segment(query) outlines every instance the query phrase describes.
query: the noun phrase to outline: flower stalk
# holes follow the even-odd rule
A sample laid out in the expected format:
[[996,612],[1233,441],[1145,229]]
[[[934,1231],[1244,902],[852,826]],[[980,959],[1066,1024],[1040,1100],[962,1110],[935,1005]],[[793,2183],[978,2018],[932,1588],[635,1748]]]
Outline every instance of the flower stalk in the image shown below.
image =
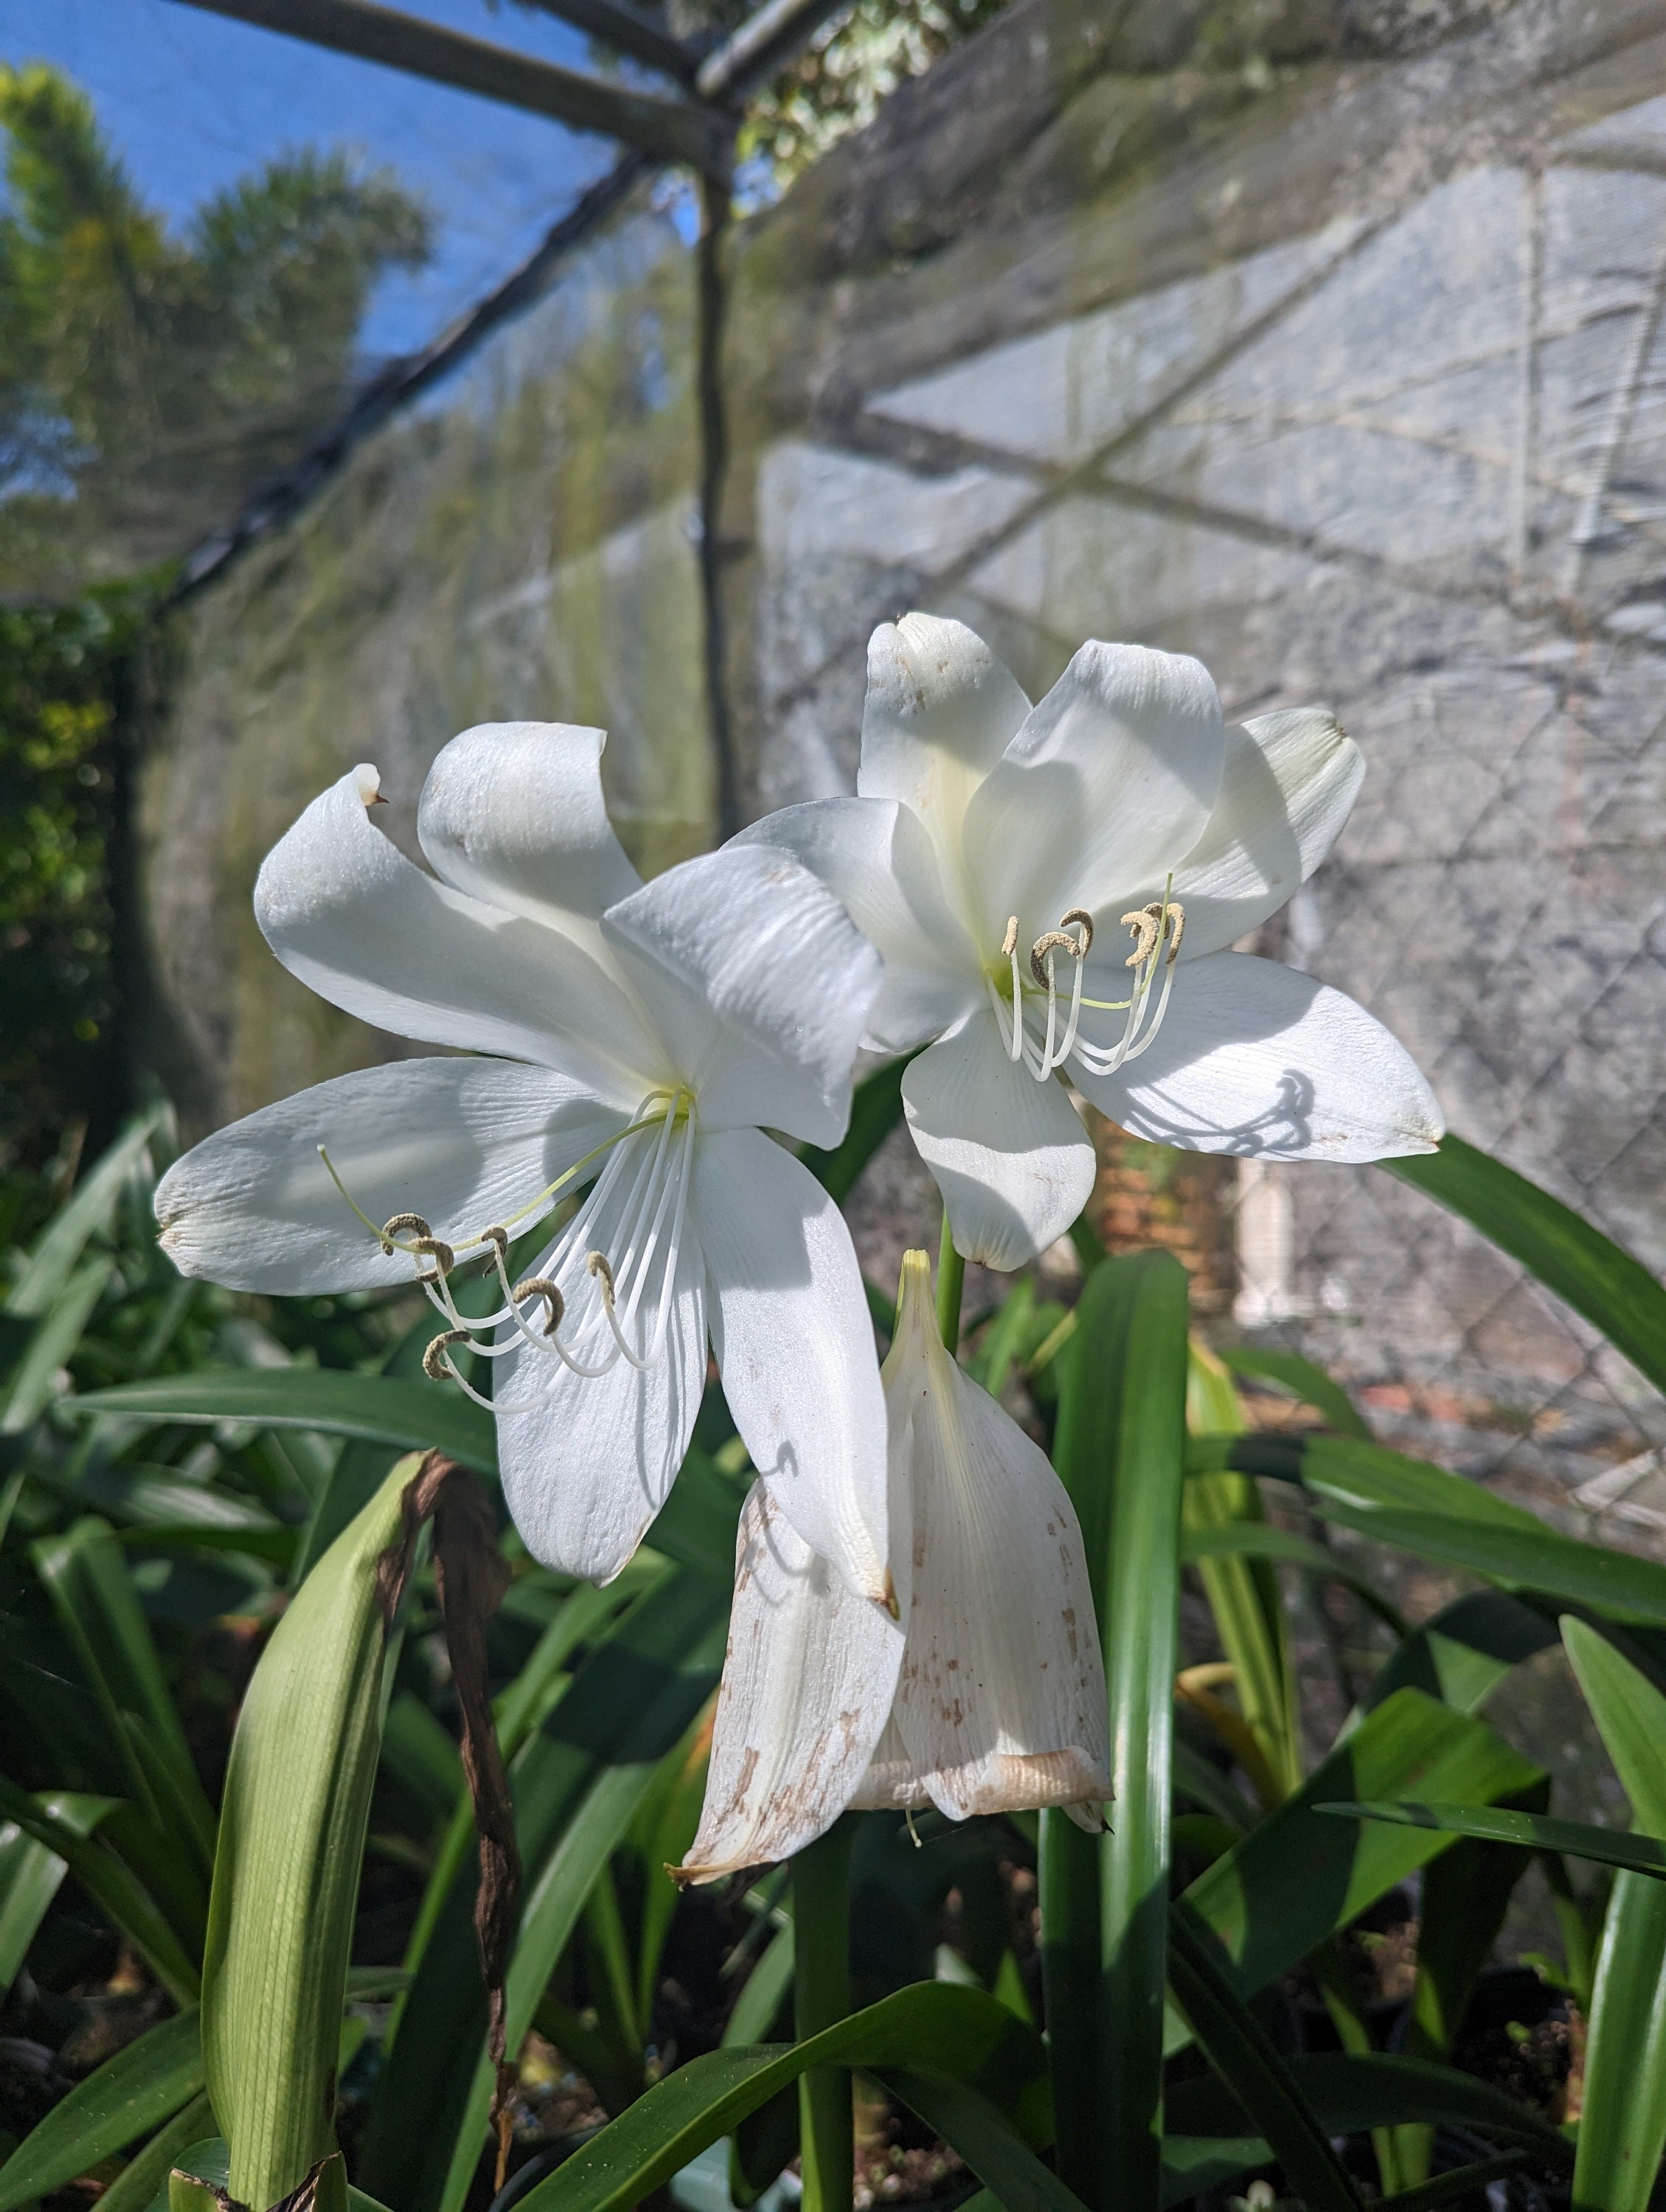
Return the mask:
[[[848,1872],[854,1820],[847,1814],[793,1860],[795,2037],[802,2043],[846,2017],[850,2010]],[[845,2067],[810,2068],[799,2078],[803,2212],[851,2212],[854,2175],[854,2131],[851,2075]]]

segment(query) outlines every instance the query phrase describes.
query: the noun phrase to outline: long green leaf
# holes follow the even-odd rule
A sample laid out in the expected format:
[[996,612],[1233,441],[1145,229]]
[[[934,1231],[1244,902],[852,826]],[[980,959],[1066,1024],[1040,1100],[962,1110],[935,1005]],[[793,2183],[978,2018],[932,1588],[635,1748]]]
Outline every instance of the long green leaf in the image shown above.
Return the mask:
[[0,1825],[0,1996],[3,1996],[15,1978],[41,1922],[64,1876],[65,1864],[57,1853],[9,1820]]
[[1531,1788],[1542,1776],[1481,1722],[1457,1714],[1413,1688],[1405,1688],[1370,1714],[1280,1808],[1197,1878],[1185,1894],[1225,1945],[1238,1995],[1247,1997],[1291,1966],[1451,1841],[1443,1832],[1366,1823],[1353,1828],[1316,1811],[1322,1802],[1420,1800],[1486,1802]]
[[1456,1600],[1404,1638],[1373,1677],[1362,1698],[1362,1713],[1374,1709],[1398,1689],[1412,1686],[1463,1712],[1473,1713],[1513,1668],[1558,1640],[1553,1623],[1540,1611],[1499,1590],[1470,1592]]
[[1359,2212],[1360,2198],[1329,2141],[1326,2130],[1306,2101],[1288,2067],[1234,1988],[1230,1966],[1213,1929],[1183,1899],[1171,1909],[1170,1923],[1170,1973],[1176,1996],[1205,2055],[1253,2118],[1310,2212]]
[[1658,1389],[1666,1391],[1666,1290],[1638,1260],[1572,1210],[1525,1177],[1450,1133],[1434,1153],[1381,1163],[1387,1171],[1432,1196],[1523,1263],[1535,1277],[1586,1318]]
[[1666,1839],[1506,1809],[1462,1805],[1414,1802],[1399,1803],[1338,1803],[1316,1805],[1314,1809],[1322,1814],[1438,1831],[1563,1854],[1666,1879]]
[[[1587,2045],[1584,2101],[1574,2179],[1574,2203],[1584,2212],[1644,2212],[1651,2199],[1666,2138],[1666,1885],[1643,1874],[1626,1871],[1615,1878],[1597,1960]],[[1569,1659],[1634,1814],[1658,1836],[1666,1829],[1666,1698],[1597,1632],[1577,1619],[1565,1616],[1560,1626]]]
[[203,2087],[204,2073],[198,2014],[191,2010],[163,2022],[119,2051],[76,2087],[53,2107],[0,2168],[0,2212],[5,2212],[60,2187],[179,2113]]
[[1666,1626],[1666,1565],[1561,1535],[1480,1484],[1379,1447],[1335,1437],[1297,1440],[1262,1437],[1195,1439],[1191,1464],[1204,1468],[1223,1462],[1248,1472],[1301,1481],[1322,1516],[1395,1547],[1470,1570],[1511,1588],[1534,1591],[1654,1626]]
[[879,2079],[962,2157],[997,2199],[1005,2212],[1085,2212],[1079,2200],[1035,2154],[988,2100],[967,2083],[935,2070],[879,2069]]
[[[699,2057],[673,2071],[520,2201],[524,2212],[627,2212],[811,2065],[827,2064],[907,2069],[929,2051],[935,2071],[982,2090],[1012,2112],[1025,2087],[1041,2080],[1046,2062],[1038,2039],[996,2000],[979,1990],[942,1984],[913,1984],[801,2044],[720,2051]],[[1051,2204],[1067,2209],[1073,2200],[1061,2194]]]
[[291,1603],[254,1672],[240,1717],[226,1779],[204,1964],[202,2033],[210,2094],[232,2154],[229,2189],[257,2212],[288,2194],[331,2148],[336,2063],[360,1863],[379,1749],[384,1629],[374,1578],[378,1557],[399,1537],[401,1493],[421,1462],[413,1458],[397,1466],[379,1494],[331,1548]]
[[[1089,2024],[1050,2010],[1059,2097],[1061,2173],[1081,2195],[1143,2212],[1158,2202],[1172,1739],[1189,1355],[1187,1276],[1171,1255],[1153,1252],[1107,1260],[1091,1273],[1076,1310],[1077,1327],[1061,1360],[1055,1461],[1081,1520],[1104,1645],[1110,1708],[1115,1826],[1102,1841],[1097,2069],[1081,2052]],[[1067,2007],[1075,1986],[1057,1975],[1060,1948],[1095,1941],[1092,1929],[1067,1923],[1049,1939],[1057,1991]],[[1091,2101],[1084,2113],[1073,2103],[1091,2079]]]
[[106,1255],[93,1255],[76,1269],[39,1322],[14,1371],[0,1415],[0,1436],[17,1435],[28,1429],[58,1393],[58,1376],[73,1352],[112,1273],[115,1261]]
[[[716,1682],[729,1595],[702,1574],[668,1568],[594,1644],[561,1701],[523,1745],[509,1771],[528,1911],[541,1895],[556,1913],[569,1910],[570,1891],[541,1889],[546,1870],[592,1790],[619,1767],[651,1779],[654,1766],[679,1741]],[[359,2179],[379,2197],[406,2212],[435,2212],[441,2200],[476,2086],[486,2028],[471,1916],[476,1877],[465,1859],[447,1898],[431,1914],[417,1971],[400,2016],[398,2035],[375,2093],[356,2160]],[[566,1866],[575,1885],[581,1872],[580,1856],[569,1856]],[[466,2154],[471,2166],[482,2137],[474,2134]]]
[[[1565,2172],[1572,2163],[1572,2145],[1538,2112],[1477,2077],[1439,2063],[1378,2053],[1363,2057],[1334,2054],[1292,2057],[1286,2063],[1304,2101],[1332,2136],[1361,2134],[1377,2127],[1421,2123],[1452,2122],[1506,2142],[1530,2145],[1547,2162]],[[1170,2113],[1177,2132],[1190,2139],[1242,2136],[1248,2113],[1231,2084],[1213,2075],[1184,2081],[1170,2092]]]
[[1371,1441],[1371,1430],[1345,1390],[1320,1368],[1298,1354],[1272,1347],[1238,1344],[1223,1348],[1219,1355],[1225,1366],[1235,1373],[1271,1380],[1321,1413],[1338,1432]]
[[[33,1797],[0,1777],[0,1816],[44,1844],[61,1859],[87,1893],[152,1967],[170,1994],[183,2006],[195,2005],[200,1994],[200,1967],[183,1946],[154,1896],[121,1855],[64,1808],[71,1800]],[[94,1819],[107,1821],[117,1808],[115,1800],[97,1801]]]
[[47,1313],[63,1291],[89,1238],[108,1226],[124,1185],[140,1164],[155,1126],[156,1116],[153,1113],[130,1125],[92,1167],[66,1203],[60,1207],[38,1238],[5,1303],[6,1314],[21,1319],[37,1319]]
[[83,1416],[117,1414],[153,1421],[212,1425],[228,1420],[268,1428],[307,1430],[414,1450],[438,1449],[464,1465],[493,1475],[496,1473],[496,1431],[492,1416],[447,1386],[374,1374],[356,1374],[296,1365],[279,1370],[256,1369],[155,1378],[79,1395],[65,1402],[65,1410]]
[[1287,1563],[1335,1581],[1354,1591],[1377,1617],[1402,1638],[1410,1632],[1397,1608],[1363,1575],[1335,1553],[1297,1534],[1250,1517],[1207,1526],[1191,1514],[1192,1496],[1219,1477],[1201,1476],[1187,1485],[1188,1521],[1183,1534],[1182,1556],[1187,1565],[1200,1565],[1230,1558]]
[[157,2197],[167,2198],[169,2175],[177,2161],[214,2126],[213,2110],[205,2092],[196,2096],[140,2149],[98,2198],[100,2212],[149,2212]]

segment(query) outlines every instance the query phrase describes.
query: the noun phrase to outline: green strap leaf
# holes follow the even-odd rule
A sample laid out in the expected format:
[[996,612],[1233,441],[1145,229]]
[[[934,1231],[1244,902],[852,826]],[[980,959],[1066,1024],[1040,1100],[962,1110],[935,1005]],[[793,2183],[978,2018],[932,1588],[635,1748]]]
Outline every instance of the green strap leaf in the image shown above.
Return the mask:
[[1259,1346],[1240,1345],[1224,1347],[1218,1356],[1232,1372],[1274,1382],[1320,1413],[1341,1433],[1370,1442],[1372,1434],[1367,1423],[1343,1388],[1311,1362],[1293,1352]]
[[1397,1608],[1369,1580],[1330,1551],[1297,1534],[1252,1519],[1228,1521],[1212,1527],[1198,1525],[1190,1519],[1190,1494],[1213,1478],[1197,1478],[1188,1488],[1189,1524],[1183,1533],[1182,1558],[1188,1565],[1233,1557],[1286,1562],[1328,1577],[1354,1591],[1369,1608],[1401,1638],[1411,1632]]
[[1079,2198],[1030,2148],[990,2101],[965,2082],[936,2072],[881,2069],[877,2078],[964,2159],[1006,2212],[1085,2212]]
[[0,1826],[0,1996],[9,1990],[66,1871],[64,1863],[58,1854],[9,1821]]
[[148,2212],[158,2197],[167,2197],[169,2175],[175,2163],[215,2125],[211,2106],[205,2092],[197,2095],[145,2144],[100,2195],[97,2202],[104,2212]]
[[1196,1880],[1185,1894],[1225,1946],[1235,1989],[1245,1998],[1291,1966],[1408,1875],[1450,1845],[1450,1837],[1437,1832],[1367,1823],[1353,1827],[1317,1812],[1318,1804],[1412,1799],[1486,1803],[1531,1788],[1543,1777],[1490,1729],[1408,1687],[1372,1711],[1287,1801]]
[[1560,1626],[1563,1640],[1579,1685],[1634,1813],[1656,1835],[1666,1834],[1666,1698],[1596,1630],[1572,1616],[1563,1616]]
[[203,2088],[204,2072],[198,2014],[193,2009],[160,2024],[122,2050],[76,2086],[53,2107],[0,2168],[0,2212],[5,2212],[58,2189],[181,2112]]
[[[997,2001],[981,1990],[944,1984],[913,1984],[801,2044],[720,2051],[698,2057],[670,2074],[520,2200],[522,2212],[627,2212],[810,2066],[832,2064],[906,2070],[922,2051],[930,2051],[937,2072],[1013,2104],[1020,2090],[1044,2075],[1046,2057],[1039,2039]],[[1069,2212],[1075,2200],[1065,2193],[1050,2198],[1051,2212]],[[1004,2190],[991,2178],[989,2186],[1006,2201]]]
[[240,1717],[229,1760],[222,1813],[204,1972],[203,2037],[209,2092],[231,2152],[231,2194],[258,2211],[290,2192],[332,2146],[336,2064],[359,1869],[380,1743],[384,1629],[374,1578],[378,1557],[400,1536],[402,1492],[421,1463],[412,1457],[396,1467],[380,1492],[325,1555],[290,1604],[255,1669]]
[[1398,1689],[1412,1686],[1465,1713],[1474,1713],[1512,1668],[1557,1641],[1554,1627],[1541,1612],[1500,1591],[1470,1592],[1453,1601],[1404,1638],[1371,1680],[1361,1699],[1362,1713],[1374,1709]]
[[122,1187],[141,1162],[158,1118],[153,1112],[129,1126],[94,1164],[40,1235],[5,1303],[8,1316],[32,1320],[46,1315],[58,1298],[89,1238],[104,1229],[112,1218]]
[[[59,1808],[63,1801],[36,1799],[0,1777],[0,1815],[53,1850],[118,1930],[127,1936],[181,2006],[195,2006],[200,1993],[200,1972],[146,1886],[116,1850]],[[94,1820],[106,1820],[116,1808],[116,1800],[91,1801],[100,1806]]]
[[72,1274],[38,1324],[12,1374],[0,1416],[0,1436],[19,1435],[33,1425],[58,1392],[58,1378],[80,1340],[87,1324],[113,1272],[114,1260],[102,1255],[88,1257]]
[[[1075,1310],[1077,1325],[1061,1359],[1055,1462],[1080,1517],[1106,1659],[1116,1808],[1114,1826],[1100,1844],[1100,1902],[1095,1927],[1090,1881],[1063,1876],[1050,1905],[1055,1923],[1043,1954],[1054,1969],[1048,2011],[1055,2042],[1061,2174],[1085,2197],[1138,2205],[1154,2203],[1159,2186],[1172,1739],[1189,1362],[1187,1275],[1171,1255],[1152,1252],[1107,1260],[1091,1273]],[[1082,1969],[1068,1957],[1084,1948],[1101,1966],[1091,2027]],[[1079,1850],[1061,1835],[1049,1844],[1045,1865],[1065,1867]]]
[[1666,1290],[1635,1257],[1541,1188],[1459,1138],[1448,1134],[1434,1153],[1380,1163],[1386,1171],[1429,1194],[1523,1264],[1535,1277],[1598,1328],[1657,1389],[1666,1392]]
[[491,1415],[447,1386],[386,1375],[358,1374],[295,1365],[279,1370],[251,1369],[179,1376],[161,1376],[79,1395],[64,1402],[64,1410],[80,1416],[116,1414],[152,1421],[211,1425],[228,1420],[265,1427],[307,1430],[413,1450],[438,1449],[460,1463],[491,1475],[497,1472],[495,1424]]
[[1202,2051],[1219,2075],[1230,2081],[1310,2212],[1360,2212],[1361,2200],[1330,2143],[1326,2130],[1306,2101],[1286,2064],[1235,1990],[1227,1962],[1212,1928],[1183,1899],[1170,1911],[1170,1981]]
[[1620,1832],[1529,1813],[1464,1805],[1411,1802],[1402,1803],[1328,1803],[1315,1805],[1316,1813],[1458,1834],[1531,1849],[1554,1851],[1666,1879],[1666,1839]]
[[[1450,2121],[1512,2143],[1528,2144],[1549,2163],[1564,2172],[1572,2164],[1572,2145],[1541,2113],[1477,2077],[1438,2063],[1374,2052],[1368,2056],[1328,2054],[1292,2057],[1286,2063],[1300,2094],[1330,2136],[1363,2134],[1377,2127]],[[1241,2137],[1247,2115],[1231,2085],[1213,2075],[1179,2082],[1170,2093],[1170,2117],[1177,2133],[1189,2138]]]

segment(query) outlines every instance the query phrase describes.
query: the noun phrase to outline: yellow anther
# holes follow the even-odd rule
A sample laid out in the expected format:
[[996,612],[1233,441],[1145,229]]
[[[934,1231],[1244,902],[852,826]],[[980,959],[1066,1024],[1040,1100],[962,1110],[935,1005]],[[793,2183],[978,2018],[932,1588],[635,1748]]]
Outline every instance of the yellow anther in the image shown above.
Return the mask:
[[1085,957],[1091,949],[1094,935],[1094,926],[1091,916],[1085,909],[1076,908],[1068,911],[1062,916],[1060,926],[1061,929],[1068,929],[1073,925],[1079,927],[1083,933],[1079,950],[1080,957]]
[[449,1379],[450,1369],[447,1349],[453,1343],[469,1341],[468,1332],[459,1329],[447,1332],[435,1338],[428,1346],[423,1358],[423,1372],[431,1379],[442,1382]]
[[1049,931],[1037,939],[1031,949],[1030,962],[1031,972],[1041,988],[1047,988],[1048,978],[1043,962],[1049,952],[1062,951],[1079,959],[1082,957],[1085,949],[1076,938],[1061,930]]
[[409,1234],[425,1238],[431,1237],[432,1233],[429,1224],[423,1218],[413,1213],[396,1214],[384,1224],[379,1233],[384,1252],[390,1255],[396,1248],[394,1240],[401,1234]]
[[1014,915],[1009,918],[1000,950],[1002,958],[1010,958],[1016,947],[1018,930],[1018,918]]
[[1185,922],[1184,911],[1179,902],[1170,902],[1168,908],[1168,932],[1170,942],[1166,963],[1171,966],[1178,956]]
[[501,1225],[490,1225],[482,1230],[475,1241],[481,1243],[489,1243],[495,1246],[500,1256],[506,1255],[509,1239],[508,1231]]
[[601,1283],[604,1300],[609,1306],[612,1305],[614,1296],[614,1282],[611,1265],[605,1255],[599,1250],[593,1250],[587,1255],[587,1267],[589,1274]]
[[1154,905],[1140,910],[1124,914],[1120,918],[1120,926],[1131,930],[1135,940],[1134,951],[1126,958],[1125,966],[1136,969],[1144,963],[1157,948],[1161,905]]
[[419,1281],[443,1279],[455,1266],[455,1255],[451,1246],[428,1233],[415,1238],[410,1249],[417,1254],[433,1258],[436,1266],[433,1275],[418,1275]]
[[553,1281],[545,1278],[532,1277],[524,1279],[514,1286],[511,1293],[512,1301],[517,1307],[531,1299],[542,1297],[546,1303],[547,1316],[543,1332],[545,1336],[553,1336],[564,1316],[565,1307],[562,1293]]

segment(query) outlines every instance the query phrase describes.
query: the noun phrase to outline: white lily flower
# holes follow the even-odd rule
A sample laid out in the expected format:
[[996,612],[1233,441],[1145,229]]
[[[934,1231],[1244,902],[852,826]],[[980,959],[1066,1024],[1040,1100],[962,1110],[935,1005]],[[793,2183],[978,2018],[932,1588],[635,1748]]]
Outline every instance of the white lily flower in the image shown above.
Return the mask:
[[927,1254],[910,1251],[903,1259],[896,1335],[883,1371],[890,1434],[891,1553],[901,1620],[855,1599],[788,1523],[765,1485],[755,1485],[741,1516],[731,1626],[701,1825],[679,1876],[702,1882],[800,1851],[846,1809],[936,1807],[950,1818],[1057,1805],[1097,1832],[1110,1791],[1107,1692],[1079,1524],[1063,1486],[1042,1450],[946,1352],[938,1331]]
[[[880,966],[831,893],[790,855],[757,844],[689,860],[644,886],[608,823],[599,773],[604,732],[561,725],[513,724],[471,729],[441,750],[422,792],[417,834],[434,874],[415,866],[371,823],[378,772],[362,766],[320,796],[267,857],[256,887],[256,916],[279,959],[321,996],[382,1030],[491,1057],[410,1059],[327,1081],[220,1131],[174,1165],[155,1194],[163,1243],[181,1270],[241,1289],[284,1294],[379,1288],[419,1278],[445,1323],[427,1364],[465,1387],[450,1348],[464,1336],[491,1363],[504,1492],[529,1549],[550,1565],[605,1581],[623,1566],[664,1499],[684,1455],[706,1380],[708,1334],[739,1434],[789,1523],[866,1597],[887,1595],[885,1415],[865,1298],[848,1228],[827,1193],[764,1127],[824,1146],[838,1142],[848,1118],[852,1063]],[[593,1176],[588,1194],[520,1284],[508,1280],[506,1247]],[[453,1265],[478,1255],[496,1273],[501,1303],[484,1322],[464,1322],[447,1279]]]
[[1090,1196],[1095,1160],[1059,1074],[1115,1121],[1141,1137],[1203,1152],[1350,1163],[1432,1150],[1444,1126],[1428,1085],[1393,1036],[1343,994],[1278,963],[1225,949],[1283,905],[1323,859],[1347,817],[1364,772],[1359,752],[1325,710],[1286,711],[1225,728],[1214,684],[1197,660],[1133,646],[1087,643],[1037,706],[978,637],[958,623],[912,614],[872,638],[857,796],[790,807],[742,835],[793,850],[832,886],[886,961],[866,1042],[891,1054],[929,1044],[903,1075],[904,1105],[916,1146],[939,1183],[958,1251],[1000,1269],[1018,1266],[1066,1231]]

